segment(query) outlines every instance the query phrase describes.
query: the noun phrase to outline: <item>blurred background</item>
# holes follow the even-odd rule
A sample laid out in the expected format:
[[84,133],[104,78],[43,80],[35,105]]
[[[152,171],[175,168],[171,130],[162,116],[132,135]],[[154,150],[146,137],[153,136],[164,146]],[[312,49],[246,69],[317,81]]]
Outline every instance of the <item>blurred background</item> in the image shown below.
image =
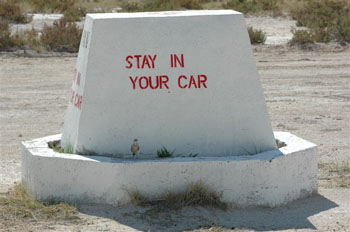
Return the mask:
[[86,13],[160,11],[173,10],[232,9],[244,13],[250,37],[252,44],[270,44],[274,45],[285,44],[302,48],[309,48],[311,44],[334,42],[344,46],[350,42],[350,0],[344,0],[212,0],[0,0],[0,51],[33,51],[37,53],[44,52],[65,52],[74,53],[78,52],[84,20]]

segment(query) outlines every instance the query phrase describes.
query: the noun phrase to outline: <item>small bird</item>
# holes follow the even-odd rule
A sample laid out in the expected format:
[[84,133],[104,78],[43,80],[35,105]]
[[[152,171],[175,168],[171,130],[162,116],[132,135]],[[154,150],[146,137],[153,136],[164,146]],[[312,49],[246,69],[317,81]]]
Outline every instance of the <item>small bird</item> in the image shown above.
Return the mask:
[[134,141],[131,147],[131,151],[133,155],[134,158],[137,152],[138,152],[140,148],[138,144],[138,139],[134,139]]

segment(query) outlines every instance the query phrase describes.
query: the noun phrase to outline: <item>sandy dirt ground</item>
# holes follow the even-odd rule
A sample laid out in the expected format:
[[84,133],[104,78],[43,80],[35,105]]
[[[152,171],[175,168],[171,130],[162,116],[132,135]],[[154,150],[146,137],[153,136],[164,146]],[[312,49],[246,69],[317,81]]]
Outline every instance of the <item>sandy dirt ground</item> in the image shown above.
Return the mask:
[[[318,144],[319,148],[319,194],[309,198],[296,201],[285,206],[273,209],[265,208],[232,209],[225,211],[195,207],[174,211],[165,211],[158,208],[136,208],[132,206],[121,207],[101,205],[89,205],[79,206],[79,220],[69,221],[29,221],[25,223],[5,222],[0,219],[0,231],[140,231],[171,231],[196,230],[200,231],[243,230],[268,230],[307,231],[311,230],[326,231],[350,231],[350,85],[350,48],[333,45],[316,47],[313,51],[304,51],[286,46],[262,46],[253,47],[273,128],[278,131],[287,131]],[[2,55],[0,62],[0,192],[6,192],[20,177],[20,141],[61,133],[76,61],[74,57],[29,58]]]

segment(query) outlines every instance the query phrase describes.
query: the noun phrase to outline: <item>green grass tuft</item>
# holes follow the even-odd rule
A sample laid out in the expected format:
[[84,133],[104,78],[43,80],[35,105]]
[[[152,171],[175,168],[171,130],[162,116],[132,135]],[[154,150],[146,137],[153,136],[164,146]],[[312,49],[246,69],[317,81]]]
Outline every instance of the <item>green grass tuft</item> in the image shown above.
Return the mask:
[[159,150],[157,150],[157,156],[160,158],[164,158],[173,157],[174,153],[174,151],[172,152],[168,151],[163,145],[163,148]]
[[248,31],[250,39],[251,44],[264,44],[266,40],[266,33],[261,30],[253,29],[253,27],[248,27]]
[[60,140],[56,140],[56,141],[49,142],[48,144],[49,148],[53,149],[54,151],[59,153],[74,154],[74,149],[73,145],[69,144],[67,145],[65,149],[61,147]]

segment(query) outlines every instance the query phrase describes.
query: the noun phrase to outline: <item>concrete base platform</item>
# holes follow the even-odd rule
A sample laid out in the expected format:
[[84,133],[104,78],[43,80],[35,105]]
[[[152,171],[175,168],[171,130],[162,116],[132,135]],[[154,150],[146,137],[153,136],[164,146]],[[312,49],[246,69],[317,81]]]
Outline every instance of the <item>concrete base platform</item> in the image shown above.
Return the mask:
[[242,207],[253,206],[268,206],[272,207],[287,203],[293,200],[311,195],[317,192],[317,163],[318,157],[316,145],[295,136],[287,132],[275,132],[275,138],[280,141],[286,143],[285,147],[251,156],[170,158],[162,159],[122,159],[97,156],[88,156],[58,153],[47,147],[50,141],[60,140],[61,135],[55,135],[28,141],[22,143],[22,182],[25,188],[39,200],[59,200],[76,203],[94,203],[123,204],[129,202],[128,191],[138,190],[145,195],[152,197],[167,191],[183,191],[189,184],[200,181],[222,193],[223,201]]

